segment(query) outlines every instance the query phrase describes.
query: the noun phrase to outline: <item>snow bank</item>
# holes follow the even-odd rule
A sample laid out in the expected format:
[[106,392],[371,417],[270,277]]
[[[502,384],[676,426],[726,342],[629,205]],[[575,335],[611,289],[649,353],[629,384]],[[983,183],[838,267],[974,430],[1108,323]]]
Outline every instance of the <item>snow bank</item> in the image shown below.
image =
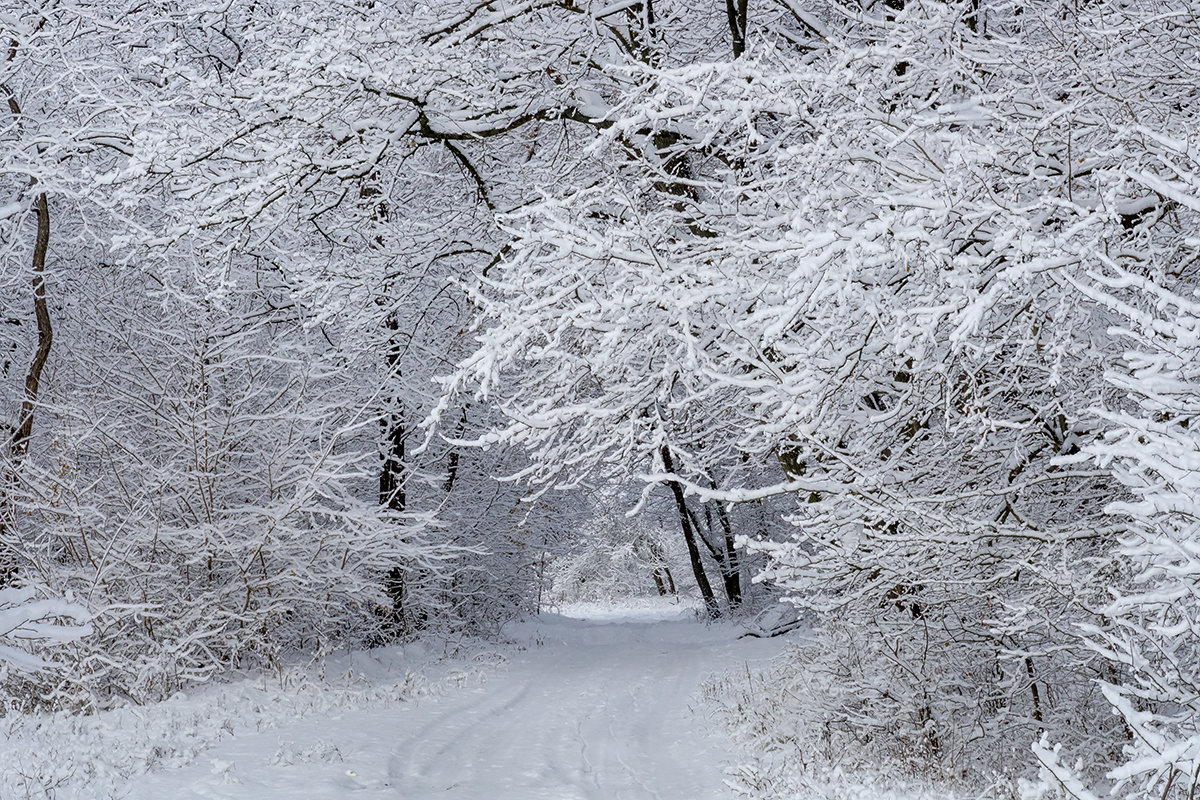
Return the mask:
[[[11,715],[0,719],[0,798],[53,798],[57,800],[93,800],[124,795],[133,776],[185,766],[198,760],[214,745],[235,736],[277,728],[300,719],[331,717],[353,710],[388,707],[446,687],[476,680],[500,656],[479,651],[444,662],[426,646],[388,647],[331,658],[320,663],[287,669],[278,674],[241,677],[229,683],[206,686],[159,703],[138,707],[132,705],[87,716],[74,716],[67,713]],[[318,758],[321,753],[286,752],[285,742],[276,758],[298,760]]]
[[703,697],[716,711],[741,752],[740,763],[729,770],[728,784],[738,797],[765,800],[1015,800],[1021,796],[1020,776],[971,773],[971,780],[937,767],[913,747],[909,753],[897,752],[894,741],[880,736],[870,720],[850,731],[835,721],[829,705],[832,689],[827,684],[831,677],[806,658],[805,650],[813,645],[808,633],[796,633],[787,637],[792,646],[767,665],[732,671],[707,681]]

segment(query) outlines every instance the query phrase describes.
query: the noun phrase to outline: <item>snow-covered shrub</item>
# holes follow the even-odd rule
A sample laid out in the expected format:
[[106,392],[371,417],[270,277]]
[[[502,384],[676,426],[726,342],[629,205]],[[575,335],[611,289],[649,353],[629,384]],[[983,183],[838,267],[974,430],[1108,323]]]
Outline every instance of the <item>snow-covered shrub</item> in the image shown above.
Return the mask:
[[[272,315],[263,297],[248,292],[221,302],[173,298],[153,292],[142,276],[123,274],[92,281],[93,303],[68,317],[63,328],[92,332],[64,343],[59,387],[52,410],[58,411],[53,504],[34,504],[24,534],[13,546],[62,585],[108,609],[81,651],[81,674],[100,696],[109,691],[140,699],[164,696],[234,666],[274,666],[289,652],[364,639],[377,621],[372,609],[384,598],[381,577],[395,563],[438,567],[447,553],[421,541],[421,520],[403,519],[380,508],[369,488],[375,478],[374,420],[358,409],[333,401],[333,392],[348,391],[361,367]],[[202,294],[203,286],[163,273],[159,278],[179,282],[174,292]]]
[[[704,698],[717,710],[720,720],[739,748],[735,763],[729,769],[729,784],[740,797],[762,800],[809,797],[838,798],[891,798],[942,800],[958,797],[1003,800],[1017,797],[1018,786],[1012,775],[1001,772],[964,782],[940,761],[928,759],[929,731],[922,730],[916,707],[898,715],[900,699],[882,694],[892,676],[878,675],[879,684],[849,686],[846,654],[817,643],[798,642],[767,667],[736,671],[711,679],[704,687]],[[876,668],[880,662],[872,657],[868,663]]]
[[[1107,410],[1111,429],[1088,450],[1095,459],[1117,471],[1134,499],[1110,505],[1109,512],[1129,523],[1115,550],[1133,574],[1110,585],[1108,597],[1096,604],[1098,620],[1084,629],[1088,641],[1110,667],[1099,685],[1123,724],[1122,735],[1113,739],[1123,752],[1107,754],[1118,765],[1102,776],[1096,768],[1073,769],[1080,752],[1048,736],[1037,748],[1047,786],[1079,800],[1110,796],[1131,800],[1150,798],[1193,798],[1200,783],[1200,557],[1200,298],[1190,279],[1169,281],[1173,289],[1115,266],[1094,274],[1081,287],[1087,295],[1118,310],[1128,321],[1114,332],[1131,345],[1123,366],[1110,374],[1111,379],[1137,401],[1132,411]],[[1193,179],[1191,198],[1200,198],[1200,184]]]
[[34,587],[10,588],[0,589],[0,663],[24,672],[34,672],[56,666],[44,656],[56,646],[75,641],[93,632],[91,624],[92,615],[80,604],[56,598],[40,598]]
[[0,688],[5,694],[4,709],[27,709],[55,701],[63,680],[57,673],[64,665],[52,659],[64,655],[65,646],[93,633],[92,614],[81,604],[58,598],[46,597],[33,586],[15,587],[0,588]]

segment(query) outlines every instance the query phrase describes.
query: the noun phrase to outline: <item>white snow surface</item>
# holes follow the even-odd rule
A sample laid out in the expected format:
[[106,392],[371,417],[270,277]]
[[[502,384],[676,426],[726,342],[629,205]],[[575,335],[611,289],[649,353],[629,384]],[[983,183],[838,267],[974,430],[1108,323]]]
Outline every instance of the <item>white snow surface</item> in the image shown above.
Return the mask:
[[[698,623],[693,606],[653,603],[620,607],[571,606],[507,628],[503,657],[477,660],[474,668],[445,668],[432,689],[421,690],[411,674],[386,665],[384,658],[360,653],[357,688],[332,690],[308,684],[293,693],[224,688],[168,702],[177,704],[174,727],[146,720],[163,718],[163,708],[139,709],[137,714],[107,711],[87,739],[94,759],[113,758],[104,748],[146,749],[145,737],[193,738],[193,748],[182,755],[176,742],[163,747],[173,757],[99,770],[89,763],[90,786],[66,779],[51,796],[145,800],[201,798],[248,800],[351,798],[427,798],[507,800],[704,800],[733,797],[726,773],[737,759],[733,745],[698,693],[704,677],[730,669],[743,670],[778,654],[779,640],[741,639],[736,625]],[[12,730],[0,743],[19,752],[37,744],[29,731]],[[27,751],[26,774],[38,772],[38,753]],[[237,702],[247,702],[242,719],[236,719]],[[306,706],[305,692],[318,696]]]
[[549,615],[507,629],[518,646],[506,663],[481,684],[408,703],[310,721],[224,743],[191,768],[138,780],[129,798],[216,798],[262,800],[305,798],[444,798],[462,800],[629,800],[729,798],[732,794],[724,782],[730,746],[715,721],[697,713],[696,692],[705,674],[775,654],[778,646],[737,639],[738,629],[683,619],[677,606],[667,620],[661,610],[590,611],[601,620]]

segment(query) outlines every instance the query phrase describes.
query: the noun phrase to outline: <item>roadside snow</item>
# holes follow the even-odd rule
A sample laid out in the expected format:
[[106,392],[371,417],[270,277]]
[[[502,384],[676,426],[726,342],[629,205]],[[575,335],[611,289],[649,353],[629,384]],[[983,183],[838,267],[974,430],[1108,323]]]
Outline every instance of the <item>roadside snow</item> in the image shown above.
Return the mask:
[[[0,798],[53,798],[57,800],[95,800],[127,797],[138,775],[199,764],[213,770],[216,745],[274,731],[278,733],[280,758],[288,758],[286,729],[301,722],[375,708],[401,708],[412,698],[453,687],[478,683],[500,657],[494,653],[475,653],[472,658],[444,661],[419,644],[328,658],[321,666],[295,667],[275,675],[263,675],[201,687],[157,704],[140,707],[128,706],[87,716],[64,714],[15,714],[0,718]],[[318,757],[319,753],[297,752],[293,758]]]

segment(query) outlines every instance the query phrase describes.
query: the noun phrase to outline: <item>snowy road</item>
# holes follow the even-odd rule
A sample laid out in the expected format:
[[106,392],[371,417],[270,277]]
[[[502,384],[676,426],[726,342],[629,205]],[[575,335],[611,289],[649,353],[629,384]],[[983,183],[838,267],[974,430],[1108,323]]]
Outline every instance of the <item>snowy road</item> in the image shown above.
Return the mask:
[[778,653],[778,642],[736,638],[738,630],[677,619],[635,619],[583,620],[545,616],[514,631],[511,636],[527,644],[483,683],[383,709],[354,712],[334,719],[308,720],[258,734],[234,738],[207,752],[189,768],[142,777],[132,789],[130,799],[215,798],[250,800],[345,798],[445,798],[453,800],[711,800],[731,797],[723,781],[729,745],[695,701],[704,676],[759,661]]

